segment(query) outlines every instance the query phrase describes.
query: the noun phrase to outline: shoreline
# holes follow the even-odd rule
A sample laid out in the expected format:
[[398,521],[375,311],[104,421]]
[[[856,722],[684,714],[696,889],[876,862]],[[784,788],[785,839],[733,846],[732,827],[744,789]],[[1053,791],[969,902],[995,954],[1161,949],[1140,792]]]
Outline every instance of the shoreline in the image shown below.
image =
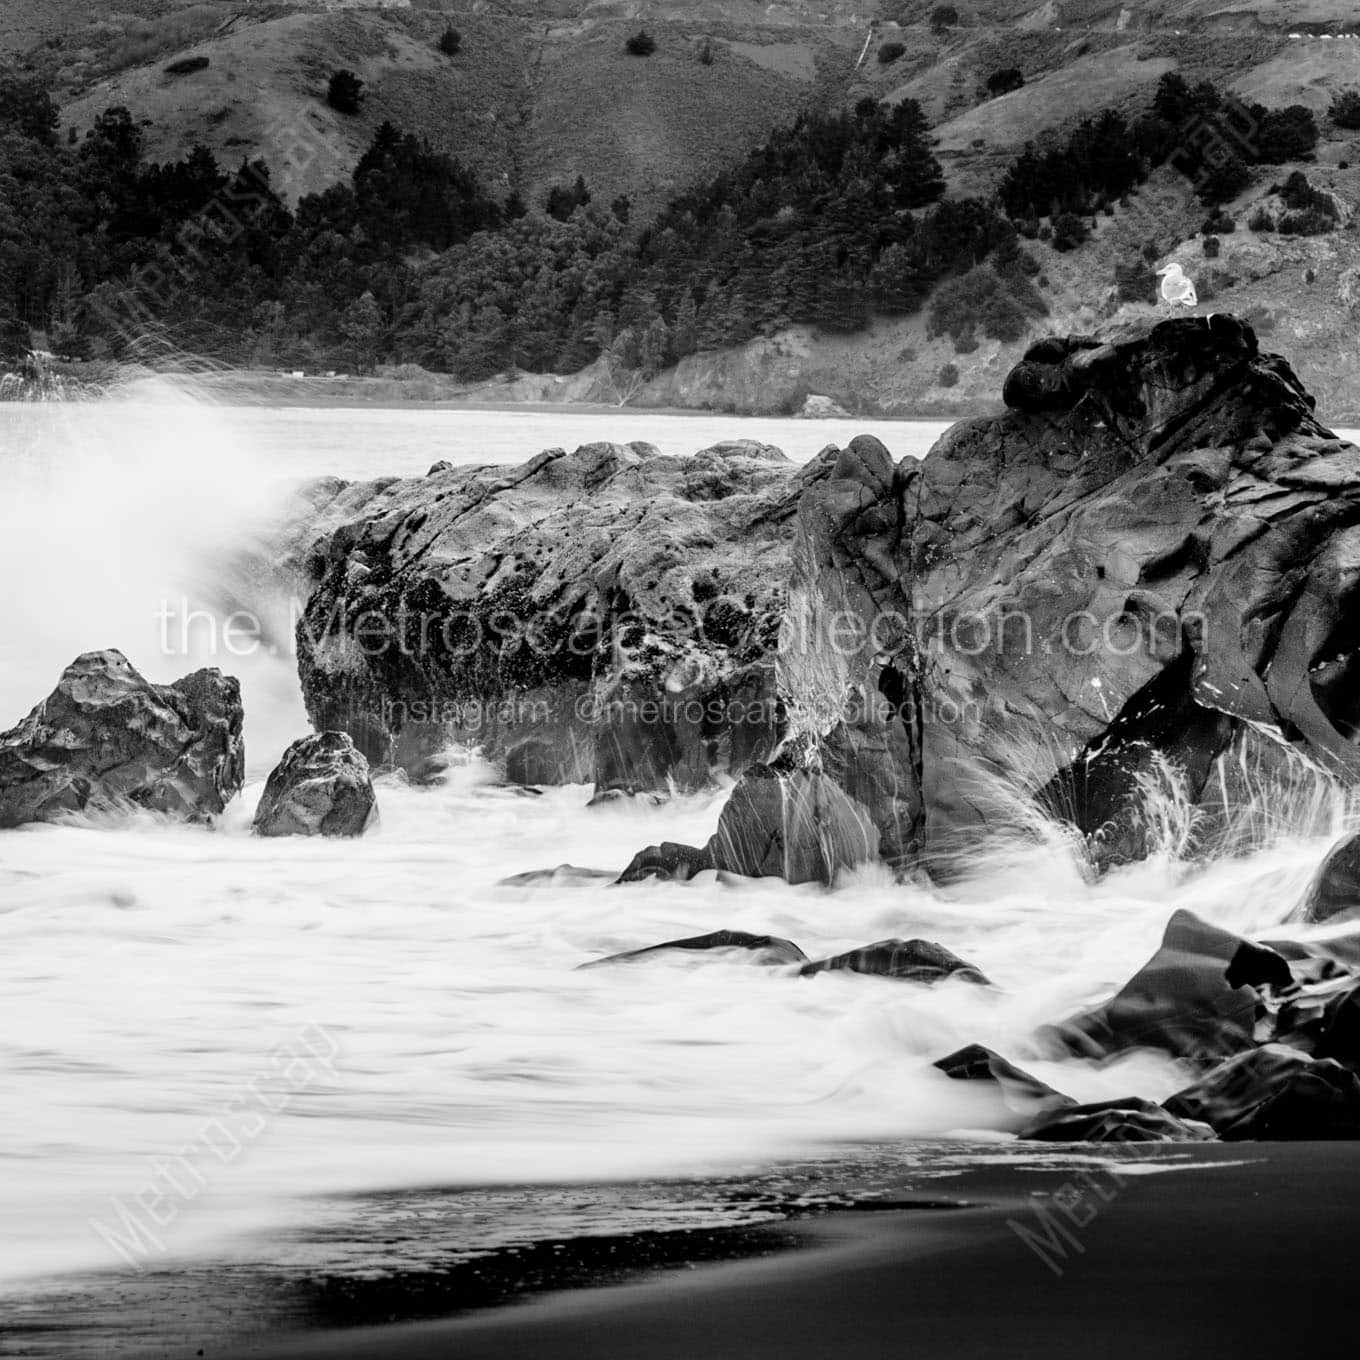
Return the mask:
[[[213,405],[225,407],[340,409],[348,408],[497,411],[521,409],[542,412],[566,410],[584,414],[613,415],[629,412],[702,418],[799,419],[814,423],[850,419],[891,422],[952,421],[996,414],[1001,407],[996,400],[924,402],[907,413],[841,409],[824,415],[808,415],[778,407],[738,410],[720,404],[676,406],[644,402],[615,403],[590,400],[580,395],[583,389],[563,379],[560,396],[548,396],[543,374],[469,385],[437,372],[405,377],[391,374],[294,377],[274,370],[242,369],[201,372],[121,366],[62,364],[56,374],[61,381],[92,389],[99,399],[137,401],[137,388],[160,383],[173,384],[192,396],[195,389]],[[0,405],[24,405],[28,402],[18,396],[0,401]]]
[[[586,1356],[683,1360],[706,1354],[730,1360],[818,1360],[842,1353],[860,1360],[967,1360],[1001,1356],[1053,1360],[1145,1360],[1150,1355],[1237,1357],[1284,1345],[1332,1354],[1355,1320],[1349,1293],[1358,1254],[1344,1187],[1360,1170],[1360,1146],[1353,1144],[1243,1144],[1131,1148],[1119,1159],[1105,1146],[1052,1146],[1070,1165],[1046,1171],[981,1165],[943,1184],[977,1205],[944,1214],[840,1212],[787,1225],[804,1250],[662,1274],[630,1283],[547,1294],[519,1304],[459,1318],[261,1338],[215,1354],[223,1360],[354,1360],[379,1354],[392,1360],[512,1360],[580,1360]],[[1013,1224],[1057,1234],[1047,1251],[1026,1243]],[[1032,1192],[1045,1194],[1050,1219],[1037,1217]],[[1146,1173],[1146,1165],[1170,1160],[1179,1168]],[[1072,1206],[1062,1219],[1059,1194]]]

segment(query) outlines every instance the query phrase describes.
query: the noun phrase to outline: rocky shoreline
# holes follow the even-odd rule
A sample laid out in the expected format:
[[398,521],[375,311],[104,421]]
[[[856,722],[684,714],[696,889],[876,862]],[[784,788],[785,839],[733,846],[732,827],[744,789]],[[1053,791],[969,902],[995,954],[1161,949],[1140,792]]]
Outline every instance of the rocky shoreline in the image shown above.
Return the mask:
[[[1036,343],[1004,383],[1005,414],[954,425],[924,459],[899,462],[867,435],[798,467],[768,445],[731,441],[679,459],[642,443],[547,450],[518,468],[434,464],[425,477],[310,484],[270,552],[305,601],[296,636],[301,690],[316,734],[295,743],[271,777],[254,823],[258,835],[362,835],[377,817],[369,765],[435,781],[450,743],[477,745],[513,785],[593,784],[595,799],[666,796],[736,780],[710,842],[642,848],[618,880],[719,873],[828,884],[866,864],[947,881],[990,843],[1061,829],[1094,876],[1157,848],[1156,799],[1173,794],[1189,812],[1182,854],[1214,854],[1229,844],[1242,811],[1303,777],[1350,789],[1360,772],[1353,684],[1360,582],[1360,450],[1320,425],[1304,386],[1241,320],[1222,315]],[[991,1127],[1039,1140],[1113,1141],[1360,1137],[1360,935],[1297,940],[1284,921],[1343,924],[1360,910],[1352,845],[1334,852],[1305,903],[1282,903],[1280,939],[1246,940],[1178,912],[1157,954],[1104,1006],[1041,1030],[1036,1051],[1099,1061],[1152,1047],[1184,1064],[1189,1084],[1163,1105],[1124,1099],[1085,1107],[977,1044],[938,1058],[942,1079],[976,1081],[993,1092]],[[204,670],[172,686],[150,686],[117,651],[79,657],[46,701],[0,740],[0,826],[142,809],[182,820],[211,821],[242,786],[241,701],[234,679]],[[724,931],[629,950],[630,962],[676,949],[734,952],[807,979],[840,970],[929,985],[988,987],[988,960],[961,960],[942,942],[888,939],[817,961],[786,939]]]

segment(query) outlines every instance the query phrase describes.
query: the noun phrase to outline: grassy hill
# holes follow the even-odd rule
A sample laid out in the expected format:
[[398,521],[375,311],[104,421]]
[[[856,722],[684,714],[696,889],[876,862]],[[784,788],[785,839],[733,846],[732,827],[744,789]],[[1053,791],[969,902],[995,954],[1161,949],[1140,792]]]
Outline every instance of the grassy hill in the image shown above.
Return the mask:
[[[1265,173],[1228,208],[1240,225],[1207,260],[1198,230],[1205,214],[1185,181],[1164,169],[1111,217],[1098,217],[1092,241],[1067,254],[1030,242],[1053,329],[1091,329],[1147,307],[1116,298],[1114,266],[1154,242],[1159,263],[1178,259],[1202,285],[1203,305],[1249,314],[1299,366],[1328,409],[1360,421],[1353,306],[1360,302],[1360,137],[1325,123],[1333,95],[1360,82],[1360,12],[1338,0],[956,0],[957,24],[933,22],[938,0],[657,0],[393,0],[390,4],[248,0],[7,0],[0,7],[0,50],[49,80],[76,135],[109,105],[125,104],[143,124],[152,157],[172,160],[203,141],[226,163],[263,155],[289,200],[347,176],[378,125],[388,119],[475,166],[490,183],[540,204],[549,186],[583,176],[600,204],[627,193],[640,219],[694,180],[713,174],[806,108],[839,109],[864,98],[919,101],[933,125],[951,195],[988,194],[1027,141],[1049,142],[1107,106],[1137,117],[1165,72],[1208,80],[1272,107],[1301,102],[1316,111],[1325,134],[1307,173],[1340,204],[1342,227],[1323,236],[1286,238],[1246,229],[1276,174]],[[881,411],[964,408],[992,393],[1023,345],[984,340],[969,354],[927,334],[923,314],[843,337],[797,328],[725,353],[697,355],[653,383],[643,396],[667,404],[793,409],[810,391]],[[345,66],[363,77],[367,96],[358,116],[341,117],[323,99],[329,74]],[[1021,70],[1023,88],[993,98],[985,82],[1003,66]],[[628,56],[624,39],[643,29],[657,41],[651,57]],[[581,384],[524,382],[530,395],[585,391]],[[461,50],[447,57],[436,41],[449,25],[461,34]],[[207,58],[207,67],[182,75],[166,69],[185,57]]]

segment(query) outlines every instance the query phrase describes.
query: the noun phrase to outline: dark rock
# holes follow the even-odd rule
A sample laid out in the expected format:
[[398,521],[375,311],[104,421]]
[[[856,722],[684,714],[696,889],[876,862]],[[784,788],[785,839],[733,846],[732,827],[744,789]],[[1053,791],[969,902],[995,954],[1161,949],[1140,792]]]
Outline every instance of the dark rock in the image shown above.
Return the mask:
[[1172,915],[1159,950],[1109,1002],[1044,1031],[1065,1049],[1092,1058],[1140,1047],[1158,1048],[1191,1061],[1204,1061],[1252,1047],[1257,1023],[1265,1010],[1257,986],[1287,986],[1293,980],[1286,960],[1266,946],[1251,944],[1182,910]]
[[879,835],[865,809],[826,775],[814,770],[781,771],[769,766],[756,766],[743,776],[724,807],[708,850],[716,868],[751,877],[776,876],[795,884],[810,882],[833,883],[839,871],[878,859]]
[[290,745],[268,779],[253,822],[256,834],[269,837],[290,835],[361,836],[376,817],[376,801],[367,762],[346,733],[329,731],[301,738]]
[[0,827],[55,820],[72,813],[114,811],[136,807],[194,821],[216,817],[241,788],[244,775],[243,716],[238,682],[215,669],[200,670],[170,685],[153,685],[143,678],[121,653],[112,649],[80,655],[64,672],[54,691],[15,728],[0,735]]
[[[903,460],[884,490],[880,468],[838,463],[804,492],[777,681],[792,733],[817,743],[824,770],[870,811],[887,861],[947,875],[967,866],[977,839],[1007,822],[1009,790],[1037,787],[1050,812],[1078,826],[1100,865],[1141,856],[1156,833],[1144,814],[1144,788],[1174,766],[1190,799],[1210,798],[1228,782],[1226,765],[1250,722],[1285,733],[1306,753],[1337,773],[1360,773],[1360,753],[1349,736],[1360,721],[1360,687],[1347,678],[1360,661],[1347,630],[1360,603],[1360,449],[1335,441],[1313,416],[1311,399],[1280,357],[1260,354],[1251,328],[1230,317],[1176,319],[1102,338],[1052,338],[1033,348],[1006,386],[1007,414],[956,423],[921,462]],[[1247,446],[1265,433],[1268,449]]]
[[781,877],[793,884],[813,882],[832,884],[841,871],[877,859],[878,833],[866,811],[826,775],[810,770],[783,770],[761,765],[748,770],[731,794],[720,815],[717,831],[704,848],[667,843],[641,851],[624,871],[620,881],[632,881],[649,876],[686,879],[706,868],[750,877]]
[[1060,1142],[1122,1143],[1131,1142],[1197,1142],[1214,1138],[1212,1129],[1201,1122],[1180,1119],[1153,1102],[1134,1097],[1071,1106],[1040,1117],[1018,1132],[1021,1139]]
[[634,444],[547,451],[518,469],[468,468],[318,491],[288,557],[302,569],[311,595],[298,631],[300,676],[314,724],[345,729],[372,758],[406,764],[450,740],[476,741],[519,780],[583,780],[631,793],[702,787],[720,769],[741,777],[720,843],[709,847],[714,867],[822,882],[866,856],[944,876],[968,869],[978,839],[1014,824],[1017,789],[1036,790],[1045,810],[1079,829],[1097,867],[1143,856],[1162,834],[1147,792],[1170,781],[1203,809],[1206,836],[1231,828],[1234,771],[1274,733],[1339,777],[1360,777],[1360,658],[1353,621],[1360,606],[1360,451],[1325,430],[1297,376],[1238,319],[1218,314],[1039,341],[1006,382],[1004,414],[954,424],[924,459],[894,463],[881,443],[864,436],[797,469],[764,445],[723,444],[686,460]]
[[1315,1057],[1333,1059],[1350,1068],[1360,1068],[1360,982],[1353,973],[1338,973],[1301,986],[1283,1002],[1277,1013],[1274,1036],[1277,1041]]
[[619,883],[635,882],[650,878],[685,882],[696,874],[716,867],[708,850],[671,842],[664,842],[658,846],[647,847],[636,855],[619,877]]
[[1328,921],[1360,910],[1360,836],[1349,836],[1336,844],[1328,853],[1310,886],[1297,913],[1298,920],[1313,923]]
[[1223,1140],[1297,1140],[1350,1139],[1360,1137],[1360,1076],[1331,1059],[1314,1059],[1300,1051],[1271,1043],[1226,1060],[1195,1083],[1164,1102],[1166,1109],[1176,1117],[1209,1123]]
[[704,952],[743,951],[756,963],[769,966],[794,965],[807,959],[805,953],[795,944],[782,938],[729,930],[719,930],[708,934],[677,940],[613,955],[581,965],[585,969],[649,958],[663,952],[680,951]]
[[1041,1116],[1074,1104],[1071,1098],[1059,1092],[994,1051],[978,1044],[971,1044],[937,1061],[932,1065],[953,1080],[975,1083],[979,1088],[992,1090],[997,1097],[995,1109],[988,1114],[986,1126],[1009,1132],[1015,1132]]
[[989,979],[977,968],[937,943],[918,939],[888,939],[829,958],[808,963],[799,972],[804,978],[828,971],[847,971],[928,984],[932,984],[951,977],[982,985],[990,985]]
[[664,456],[647,444],[590,444],[573,452],[551,449],[516,467],[433,467],[430,476],[343,485],[299,518],[287,555],[302,574],[308,601],[297,631],[300,678],[313,726],[347,731],[371,761],[407,766],[454,740],[475,742],[494,760],[507,760],[509,778],[534,783],[587,782],[631,792],[703,787],[716,769],[737,773],[772,752],[783,722],[773,690],[772,648],[779,629],[798,497],[818,468],[800,468],[766,445],[731,441],[689,457]]

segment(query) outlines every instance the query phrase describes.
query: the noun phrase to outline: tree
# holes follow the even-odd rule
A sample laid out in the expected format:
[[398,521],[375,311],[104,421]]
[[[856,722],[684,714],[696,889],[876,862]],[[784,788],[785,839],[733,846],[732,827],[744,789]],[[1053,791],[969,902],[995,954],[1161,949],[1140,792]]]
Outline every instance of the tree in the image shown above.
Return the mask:
[[1256,148],[1257,160],[1268,164],[1277,164],[1309,157],[1317,144],[1319,134],[1313,112],[1306,106],[1297,104],[1280,109],[1267,110],[1257,106],[1252,106],[1252,113],[1257,117]]
[[1336,126],[1349,130],[1360,130],[1360,91],[1353,88],[1342,91],[1333,98],[1328,113],[1329,118]]
[[0,132],[13,131],[38,141],[54,144],[59,120],[59,112],[42,82],[36,77],[25,76],[7,68],[0,68]]
[[1089,229],[1084,219],[1075,213],[1065,212],[1055,216],[1053,223],[1053,238],[1052,242],[1054,249],[1064,252],[1073,249],[1089,238]]
[[656,49],[656,41],[646,31],[640,31],[626,39],[625,48],[628,54],[637,57],[649,57]]
[[939,35],[959,25],[959,15],[957,10],[952,4],[942,4],[936,6],[931,13],[930,20],[932,31]]
[[339,328],[350,350],[356,369],[361,373],[371,371],[376,365],[383,325],[382,313],[372,292],[366,291],[346,308],[340,319]]
[[364,82],[355,73],[347,69],[335,71],[328,84],[327,101],[330,107],[343,114],[352,116],[358,113],[363,98]]
[[1022,88],[1024,84],[1024,77],[1019,69],[1013,67],[1000,69],[992,73],[987,79],[986,86],[989,93],[994,97],[1000,96]]
[[582,176],[578,175],[572,186],[553,186],[549,191],[545,204],[548,215],[559,221],[568,221],[579,206],[584,208],[591,200],[591,194]]
[[905,44],[898,41],[890,41],[882,44],[878,49],[877,58],[880,64],[887,65],[891,64],[898,60],[906,51]]
[[1252,179],[1250,170],[1244,161],[1236,155],[1229,155],[1216,165],[1208,168],[1201,177],[1198,188],[1199,197],[1207,205],[1221,204],[1234,198],[1250,184]]
[[438,42],[438,48],[446,56],[455,56],[461,49],[461,35],[458,30],[450,26],[445,29]]

